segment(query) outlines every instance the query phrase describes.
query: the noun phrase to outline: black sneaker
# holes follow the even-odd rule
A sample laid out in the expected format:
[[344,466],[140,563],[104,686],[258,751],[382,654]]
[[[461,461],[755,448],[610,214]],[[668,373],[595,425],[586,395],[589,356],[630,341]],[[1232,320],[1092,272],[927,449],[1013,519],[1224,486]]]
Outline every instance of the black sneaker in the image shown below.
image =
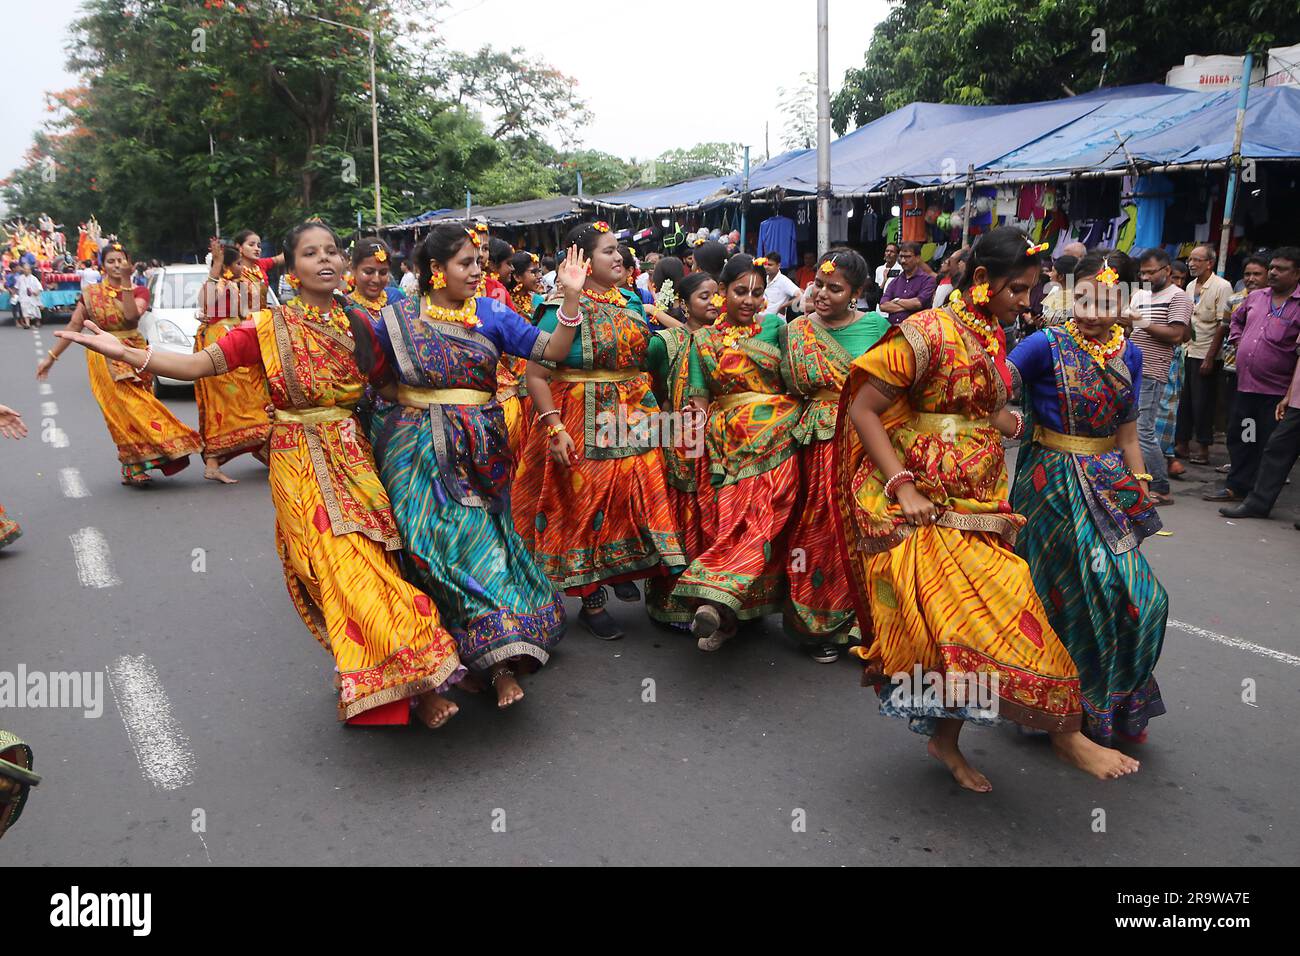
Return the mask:
[[631,581],[612,584],[612,589],[616,597],[620,600],[627,603],[639,603],[641,600],[641,593],[635,582]]
[[579,618],[582,623],[592,635],[601,640],[616,640],[624,637],[624,633],[610,614],[602,608],[593,610],[584,607],[579,614]]

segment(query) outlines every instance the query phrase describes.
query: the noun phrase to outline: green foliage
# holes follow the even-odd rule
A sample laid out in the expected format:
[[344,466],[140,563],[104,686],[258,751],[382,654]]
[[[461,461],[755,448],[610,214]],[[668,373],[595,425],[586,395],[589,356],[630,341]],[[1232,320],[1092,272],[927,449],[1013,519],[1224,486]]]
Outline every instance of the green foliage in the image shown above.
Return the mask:
[[721,176],[738,172],[742,166],[743,152],[742,144],[710,142],[698,144],[688,149],[676,149],[664,152],[654,160],[654,175],[650,185],[664,185],[702,176]]
[[1163,81],[1165,73],[1191,53],[1241,53],[1295,40],[1295,5],[1264,0],[1226,0],[1194,9],[1170,0],[1006,0],[895,0],[888,16],[875,29],[862,66],[848,70],[832,104],[832,123],[838,134],[915,101],[973,104],[1015,103],[1054,98],[1110,85]]

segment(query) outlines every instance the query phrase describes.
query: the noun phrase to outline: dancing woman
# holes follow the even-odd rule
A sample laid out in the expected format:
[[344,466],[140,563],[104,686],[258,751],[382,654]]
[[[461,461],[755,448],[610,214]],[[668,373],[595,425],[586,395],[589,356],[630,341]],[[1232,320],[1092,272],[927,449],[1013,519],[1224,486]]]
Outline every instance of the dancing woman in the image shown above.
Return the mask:
[[793,320],[781,330],[782,371],[790,393],[807,401],[793,435],[799,447],[799,481],[802,493],[789,543],[789,595],[783,610],[784,629],[816,662],[829,663],[838,659],[843,649],[860,634],[849,577],[843,562],[832,510],[827,504],[834,500],[835,476],[833,465],[834,439],[841,392],[853,361],[875,344],[890,326],[879,313],[859,313],[855,306],[870,275],[866,261],[855,251],[843,251],[825,254],[817,264],[812,285],[812,315]]
[[[1026,520],[1009,507],[1002,435],[1019,436],[1024,421],[1004,408],[1011,385],[1000,326],[1025,310],[1040,273],[1039,252],[1017,228],[1001,227],[979,237],[968,269],[944,309],[921,310],[890,329],[877,345],[854,362],[842,399],[836,435],[837,508],[860,620],[872,622],[872,641],[851,651],[866,662],[865,682],[880,688],[881,712],[908,719],[910,728],[930,736],[929,753],[944,764],[962,787],[981,792],[992,790],[987,778],[967,762],[957,744],[965,719],[987,722],[1003,717],[1050,733],[1055,750],[1066,761],[1102,779],[1136,771],[1138,763],[1083,736],[1079,673],[1048,619],[1025,562],[1011,548]],[[912,675],[924,672],[924,691]],[[936,679],[943,699],[932,699]]]
[[[477,232],[452,222],[436,225],[415,252],[423,298],[400,301],[384,309],[376,329],[395,388],[396,405],[376,419],[374,452],[404,543],[409,575],[433,597],[457,644],[461,660],[474,673],[489,678],[503,709],[523,697],[514,666],[536,667],[546,663],[565,626],[563,603],[511,524],[510,488],[513,472],[504,414],[496,399],[498,363],[506,355],[555,360],[567,354],[575,336],[572,326],[563,326],[553,335],[543,332],[497,301],[473,296],[481,276]],[[586,262],[577,252],[559,272],[568,311],[576,312]]]
[[[220,470],[221,465],[247,451],[265,463],[264,447],[271,431],[270,400],[267,383],[260,367],[251,366],[233,370],[223,377],[200,379],[194,383],[195,400],[199,416],[199,431],[203,441],[204,478],[226,484],[238,483]],[[195,352],[200,351],[219,341],[245,319],[264,308],[266,288],[261,273],[240,266],[238,247],[224,245],[214,237],[210,242],[211,272],[201,294],[201,322],[195,337]]]
[[[103,415],[110,435],[117,447],[123,484],[142,487],[150,482],[149,469],[159,469],[164,476],[174,474],[189,465],[189,456],[202,450],[202,437],[175,417],[152,392],[154,370],[121,360],[116,354],[110,357],[86,353],[90,387]],[[147,287],[131,285],[132,264],[122,245],[115,242],[104,248],[104,281],[85,288],[65,330],[76,334],[87,322],[99,327],[107,338],[118,340],[131,351],[142,355],[146,344],[137,327],[142,313],[148,309],[149,295]],[[37,365],[36,377],[43,382],[58,358],[70,346],[63,340],[50,349]]]
[[[532,405],[526,401],[525,379],[527,359],[502,353],[497,372],[497,399],[505,415],[511,453],[516,459],[526,437]],[[510,304],[514,311],[531,323],[537,307],[545,296],[539,257],[531,252],[515,252],[509,260],[513,286],[510,295]]]
[[[675,295],[674,324],[656,331],[651,339],[646,359],[659,407],[680,417],[668,420],[681,423],[664,445],[668,497],[689,560],[707,549],[705,527],[713,527],[713,518],[703,513],[714,504],[704,441],[704,414],[689,402],[689,361],[691,337],[696,330],[712,326],[719,314],[717,281],[706,273],[694,273],[681,279]],[[647,610],[651,618],[665,624],[683,624],[691,620],[695,602],[672,597],[677,579],[653,578],[647,586]]]
[[[11,438],[16,440],[24,437],[28,434],[28,430],[19,413],[5,405],[0,405],[0,436]],[[0,506],[0,549],[4,548],[20,537],[22,533],[20,526],[6,516],[3,506]]]
[[775,315],[763,315],[766,272],[750,255],[736,254],[721,269],[719,303],[723,310],[713,325],[692,333],[689,360],[689,393],[694,407],[707,416],[706,441],[711,485],[700,494],[712,494],[713,500],[702,512],[708,517],[703,535],[708,544],[680,577],[673,597],[695,604],[690,627],[700,649],[713,652],[736,633],[739,623],[779,611],[786,594],[787,539],[800,489],[794,432],[804,403],[787,394],[781,374],[780,334],[785,322]]
[[413,699],[417,716],[430,727],[442,726],[458,709],[439,692],[463,675],[453,642],[429,597],[401,578],[395,553],[401,544],[388,499],[376,472],[369,447],[351,412],[367,386],[366,368],[381,381],[387,370],[365,312],[333,296],[345,263],[335,232],[314,220],[294,227],[284,241],[286,261],[301,283],[295,301],[260,313],[202,352],[179,356],[133,347],[87,322],[86,333],[62,331],[55,334],[117,361],[186,381],[227,373],[230,369],[260,364],[265,371],[275,412],[270,445],[270,487],[276,515],[276,542],[291,597],[307,628],[334,657],[338,671],[338,717],[353,723],[407,724]]
[[1162,526],[1153,500],[1149,497],[1136,425],[1142,364],[1140,348],[1124,339],[1118,284],[1136,281],[1136,266],[1123,252],[1095,251],[1082,258],[1075,267],[1073,317],[1063,325],[1040,330],[1022,341],[1009,357],[1014,382],[1023,394],[1029,440],[1020,447],[1010,503],[1028,519],[1016,542],[1017,553],[1026,560],[1051,624],[1079,669],[1085,735],[1106,746],[1116,739],[1144,740],[1148,719],[1166,713],[1153,672],[1163,644],[1169,597],[1138,549],[1141,541]]
[[570,260],[581,252],[587,271],[576,306],[567,307],[553,298],[540,308],[538,328],[554,333],[561,327],[577,327],[581,335],[553,370],[531,360],[527,372],[528,393],[537,414],[520,458],[514,501],[515,524],[539,564],[556,586],[583,598],[580,620],[596,637],[607,640],[622,637],[622,631],[605,608],[604,584],[611,584],[618,599],[634,603],[641,598],[635,580],[676,572],[686,563],[681,540],[668,500],[662,450],[642,434],[644,426],[658,420],[659,406],[643,367],[651,336],[639,301],[619,291],[624,269],[618,245],[606,223],[575,226],[566,239]]
[[245,229],[236,234],[233,241],[240,254],[238,277],[245,281],[260,283],[261,289],[261,298],[254,301],[257,308],[265,308],[269,303],[268,293],[270,285],[269,269],[286,264],[286,257],[283,252],[273,257],[261,257],[261,236],[254,231]]

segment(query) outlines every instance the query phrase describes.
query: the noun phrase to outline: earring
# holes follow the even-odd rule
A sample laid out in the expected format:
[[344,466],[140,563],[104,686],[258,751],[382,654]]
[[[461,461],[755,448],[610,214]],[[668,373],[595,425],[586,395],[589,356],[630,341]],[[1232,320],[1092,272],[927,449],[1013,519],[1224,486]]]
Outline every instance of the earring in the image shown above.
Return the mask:
[[447,284],[444,272],[440,270],[434,270],[431,276],[430,287],[436,290],[444,289]]
[[592,275],[592,267],[590,263],[587,263],[585,270],[587,275]]
[[974,284],[970,290],[971,298],[972,302],[978,304],[986,304],[989,300],[989,287],[987,282]]
[[287,281],[291,288],[298,289],[300,286],[300,279],[293,273],[289,273],[287,276]]

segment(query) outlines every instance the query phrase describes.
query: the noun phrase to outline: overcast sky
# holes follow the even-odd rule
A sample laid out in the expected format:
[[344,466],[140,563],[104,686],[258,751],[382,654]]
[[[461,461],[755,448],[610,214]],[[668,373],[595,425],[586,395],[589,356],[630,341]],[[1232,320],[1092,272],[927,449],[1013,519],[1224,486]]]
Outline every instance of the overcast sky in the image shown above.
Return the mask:
[[[706,141],[729,141],[752,145],[756,162],[764,150],[764,122],[771,121],[771,153],[781,152],[781,116],[777,107],[779,87],[798,85],[800,73],[816,70],[816,0],[651,0],[644,2],[595,3],[583,0],[571,7],[531,0],[454,0],[441,28],[450,47],[471,51],[486,43],[503,48],[518,46],[573,77],[595,117],[583,134],[584,146],[646,160],[666,150]],[[0,177],[21,163],[34,131],[48,118],[42,93],[74,85],[64,65],[68,27],[77,14],[81,0],[42,0],[26,7],[21,37],[13,34],[6,46],[5,73],[12,80],[0,102]],[[873,28],[887,13],[887,0],[830,0],[830,85],[836,90],[846,68],[860,64]]]

